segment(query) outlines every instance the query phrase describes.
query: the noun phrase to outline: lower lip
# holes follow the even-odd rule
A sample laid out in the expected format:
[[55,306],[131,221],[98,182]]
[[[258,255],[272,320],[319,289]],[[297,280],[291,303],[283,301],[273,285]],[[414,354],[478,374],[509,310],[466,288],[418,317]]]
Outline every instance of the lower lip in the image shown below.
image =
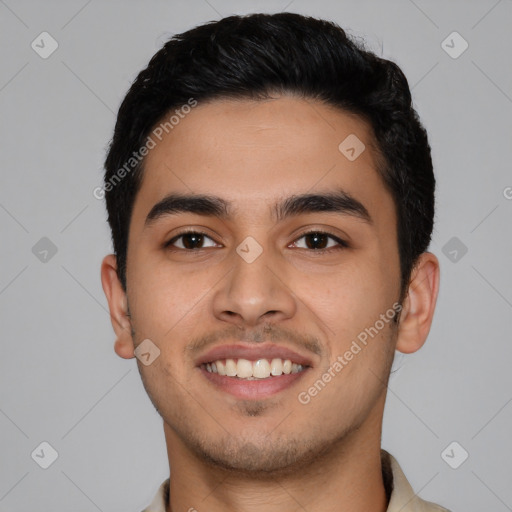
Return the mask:
[[240,379],[236,377],[232,377],[222,376],[216,373],[208,372],[205,368],[199,367],[200,371],[209,381],[222,390],[240,399],[250,399],[254,400],[263,399],[272,396],[289,388],[300,379],[308,371],[308,367],[302,371],[297,373],[283,374],[279,376],[273,376],[264,379],[252,380]]

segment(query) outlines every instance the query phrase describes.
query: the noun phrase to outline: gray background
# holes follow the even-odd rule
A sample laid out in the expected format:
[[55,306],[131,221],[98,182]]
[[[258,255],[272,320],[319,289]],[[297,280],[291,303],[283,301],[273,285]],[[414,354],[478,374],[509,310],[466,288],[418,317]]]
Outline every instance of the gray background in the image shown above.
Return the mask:
[[[135,360],[120,360],[113,351],[113,333],[99,277],[100,261],[111,249],[104,204],[93,197],[93,189],[101,184],[105,148],[111,136],[118,107],[132,80],[167,37],[201,23],[235,13],[292,11],[332,19],[356,36],[364,36],[372,50],[399,63],[410,81],[417,109],[429,133],[438,183],[436,225],[431,250],[440,258],[442,280],[437,310],[429,339],[419,353],[397,358],[384,419],[383,446],[396,456],[415,490],[425,499],[435,500],[455,511],[512,510],[511,459],[512,383],[511,361],[512,303],[511,243],[512,187],[511,163],[512,85],[512,1],[307,1],[295,0],[252,1],[202,0],[172,1],[34,1],[0,0],[1,67],[0,76],[1,161],[0,218],[0,310],[2,331],[0,369],[0,511],[138,511],[147,505],[168,473],[162,423],[142,387]],[[30,456],[43,440],[51,444],[60,456],[47,470],[42,469]],[[30,46],[43,30],[49,32],[60,46],[48,59],[41,58]],[[470,44],[467,50],[454,59],[441,44],[455,30]],[[455,54],[462,48],[460,39],[446,41]],[[48,241],[52,241],[58,252],[41,253]],[[440,455],[452,441],[459,443],[447,456]],[[464,449],[470,457],[456,469],[451,468],[463,459]]]

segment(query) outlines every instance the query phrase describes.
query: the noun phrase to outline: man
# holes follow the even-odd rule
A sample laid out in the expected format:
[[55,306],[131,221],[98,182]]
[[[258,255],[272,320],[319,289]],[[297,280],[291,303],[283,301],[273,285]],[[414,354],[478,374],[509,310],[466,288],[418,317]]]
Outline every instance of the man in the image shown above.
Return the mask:
[[319,511],[382,512],[447,510],[416,497],[395,459],[379,447],[386,389],[395,350],[408,354],[421,348],[430,330],[439,286],[439,263],[428,248],[433,225],[435,184],[427,136],[414,111],[406,79],[396,65],[356,46],[336,24],[289,13],[233,16],[195,28],[168,41],[136,79],[121,106],[106,163],[104,188],[115,253],[104,258],[101,274],[116,336],[115,351],[122,358],[137,358],[142,381],[155,408],[163,418],[170,473],[146,511]]

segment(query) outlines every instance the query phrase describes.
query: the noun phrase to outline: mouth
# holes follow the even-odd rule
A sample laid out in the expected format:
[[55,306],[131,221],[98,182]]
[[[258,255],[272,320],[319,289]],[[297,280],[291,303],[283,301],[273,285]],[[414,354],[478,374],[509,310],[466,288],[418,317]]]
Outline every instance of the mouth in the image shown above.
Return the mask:
[[197,365],[202,374],[215,388],[228,393],[240,399],[261,399],[266,398],[288,389],[306,374],[313,364],[310,359],[285,348],[272,345],[253,347],[238,345],[216,347],[197,361]]

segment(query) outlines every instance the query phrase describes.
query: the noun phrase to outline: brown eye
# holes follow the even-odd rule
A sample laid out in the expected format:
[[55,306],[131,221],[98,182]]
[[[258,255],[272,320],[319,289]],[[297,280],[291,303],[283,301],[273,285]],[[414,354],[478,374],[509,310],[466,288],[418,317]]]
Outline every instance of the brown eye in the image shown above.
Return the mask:
[[[313,231],[302,234],[293,244],[298,247],[315,251],[320,251],[332,249],[337,249],[345,247],[348,247],[348,244],[339,238],[329,233],[321,231]],[[302,247],[297,242],[302,239],[306,240]]]
[[[172,246],[179,249],[188,250],[193,250],[202,249],[206,247],[212,247],[216,246],[215,242],[209,237],[204,233],[192,231],[182,233],[174,237],[165,244],[165,247],[169,247]],[[211,245],[204,245],[206,240],[209,240],[213,242]]]

